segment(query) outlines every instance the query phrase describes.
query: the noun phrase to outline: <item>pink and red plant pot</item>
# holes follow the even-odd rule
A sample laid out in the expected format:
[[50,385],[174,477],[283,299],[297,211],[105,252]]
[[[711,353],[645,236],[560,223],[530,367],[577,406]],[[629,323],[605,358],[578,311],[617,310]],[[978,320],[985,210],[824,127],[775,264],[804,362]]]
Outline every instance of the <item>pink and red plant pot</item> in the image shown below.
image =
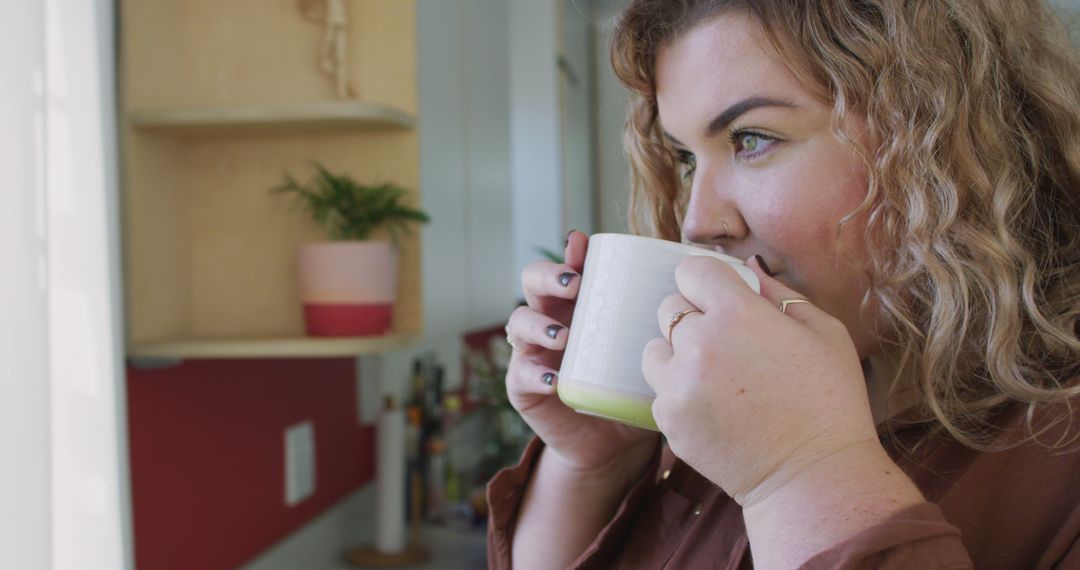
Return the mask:
[[307,242],[299,247],[297,258],[299,287],[307,335],[317,337],[364,336],[380,336],[391,332],[396,294],[398,265],[398,249],[390,242],[380,241]]

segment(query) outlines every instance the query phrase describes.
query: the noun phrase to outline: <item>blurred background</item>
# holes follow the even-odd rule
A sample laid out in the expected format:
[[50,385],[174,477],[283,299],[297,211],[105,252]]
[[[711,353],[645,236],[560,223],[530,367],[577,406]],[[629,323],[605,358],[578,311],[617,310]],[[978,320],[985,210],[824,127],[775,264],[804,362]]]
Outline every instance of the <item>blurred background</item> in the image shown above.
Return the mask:
[[[0,28],[0,159],[8,181],[0,195],[0,451],[0,567],[24,569],[335,569],[377,564],[444,569],[485,567],[486,482],[498,468],[513,463],[530,434],[506,402],[502,381],[509,354],[502,327],[520,300],[519,272],[531,260],[560,257],[567,231],[626,232],[628,176],[620,135],[629,96],[610,73],[607,45],[620,0],[8,0]],[[1058,0],[1070,20],[1080,0]]]

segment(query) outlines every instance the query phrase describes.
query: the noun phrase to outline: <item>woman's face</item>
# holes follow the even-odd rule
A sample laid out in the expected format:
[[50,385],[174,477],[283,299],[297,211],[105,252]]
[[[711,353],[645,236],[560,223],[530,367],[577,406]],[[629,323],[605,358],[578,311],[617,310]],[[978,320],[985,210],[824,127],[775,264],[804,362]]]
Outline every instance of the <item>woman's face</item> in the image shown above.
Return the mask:
[[[744,259],[758,253],[779,279],[846,324],[863,359],[875,351],[870,325],[860,319],[858,307],[868,284],[862,269],[847,260],[865,261],[865,216],[856,217],[837,231],[839,221],[862,202],[867,193],[867,174],[851,147],[835,137],[830,128],[831,108],[819,100],[786,68],[755,20],[737,13],[706,21],[661,49],[655,66],[660,122],[682,159],[691,194],[683,226],[683,239]],[[852,137],[858,137],[862,125],[854,122],[845,126]]]

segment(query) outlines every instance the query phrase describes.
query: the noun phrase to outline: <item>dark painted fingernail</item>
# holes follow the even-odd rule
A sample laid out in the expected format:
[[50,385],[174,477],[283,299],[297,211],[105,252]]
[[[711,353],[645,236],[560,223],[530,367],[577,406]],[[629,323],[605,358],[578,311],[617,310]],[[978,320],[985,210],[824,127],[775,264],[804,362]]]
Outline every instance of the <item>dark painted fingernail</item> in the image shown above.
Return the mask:
[[564,239],[564,249],[569,246],[568,245],[570,236],[577,230],[571,229],[566,235]]
[[551,386],[556,376],[553,372],[546,372],[542,377],[542,382],[546,385]]
[[771,277],[775,275],[774,274],[769,267],[763,258],[759,255],[755,255],[754,257],[758,264],[764,271],[768,275]]
[[570,284],[573,279],[578,276],[574,273],[568,272],[560,275],[558,279],[561,286],[566,287]]
[[555,339],[559,333],[564,327],[560,325],[556,325],[552,324],[554,325],[549,325],[546,329],[546,333],[550,338]]

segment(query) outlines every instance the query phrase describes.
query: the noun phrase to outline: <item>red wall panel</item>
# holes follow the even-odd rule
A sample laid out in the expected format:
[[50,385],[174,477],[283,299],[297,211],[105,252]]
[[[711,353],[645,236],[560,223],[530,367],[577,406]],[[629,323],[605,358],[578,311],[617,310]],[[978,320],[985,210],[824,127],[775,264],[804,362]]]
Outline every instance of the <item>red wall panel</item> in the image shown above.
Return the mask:
[[[136,565],[139,570],[231,569],[249,560],[373,478],[374,428],[358,426],[354,359],[267,360],[189,360],[177,366],[154,370],[128,369],[129,430]],[[314,495],[289,509],[284,502],[284,428],[305,420],[313,421],[316,453],[316,487]]]

